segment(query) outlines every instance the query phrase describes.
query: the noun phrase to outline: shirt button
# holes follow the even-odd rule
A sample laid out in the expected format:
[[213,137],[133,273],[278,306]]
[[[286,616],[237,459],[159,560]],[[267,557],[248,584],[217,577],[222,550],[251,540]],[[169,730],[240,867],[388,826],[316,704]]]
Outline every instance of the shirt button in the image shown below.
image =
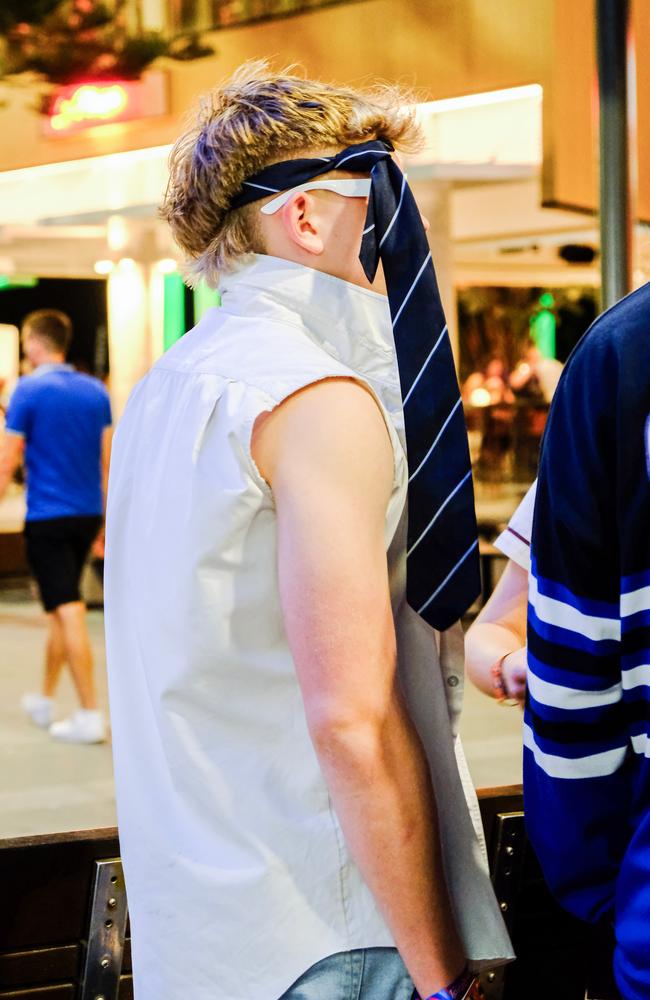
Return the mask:
[[459,682],[459,677],[456,675],[450,675],[447,679],[447,683],[451,688],[458,686]]

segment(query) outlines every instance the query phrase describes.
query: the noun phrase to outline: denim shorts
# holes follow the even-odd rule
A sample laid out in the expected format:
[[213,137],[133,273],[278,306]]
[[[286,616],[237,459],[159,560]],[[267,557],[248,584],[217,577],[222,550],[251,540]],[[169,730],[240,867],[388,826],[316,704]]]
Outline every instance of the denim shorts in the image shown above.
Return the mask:
[[413,1000],[414,986],[400,956],[394,948],[371,948],[334,954],[315,964],[294,983],[279,1000]]

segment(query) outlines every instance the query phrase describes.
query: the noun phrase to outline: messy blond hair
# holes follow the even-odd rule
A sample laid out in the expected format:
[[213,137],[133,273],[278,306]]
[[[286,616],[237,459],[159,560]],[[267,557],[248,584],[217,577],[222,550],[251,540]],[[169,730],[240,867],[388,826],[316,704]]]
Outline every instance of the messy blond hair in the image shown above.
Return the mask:
[[377,138],[387,139],[398,149],[410,151],[420,146],[420,133],[411,99],[396,88],[384,86],[364,93],[304,79],[290,69],[274,74],[265,60],[246,63],[231,78],[202,98],[196,121],[177,141],[170,156],[170,177],[160,215],[168,221],[175,239],[186,255],[186,275],[191,285],[203,278],[210,286],[217,287],[220,272],[231,270],[245,255],[262,249],[253,205],[231,210],[230,201],[240,189],[244,180],[271,163],[328,148],[340,148]]

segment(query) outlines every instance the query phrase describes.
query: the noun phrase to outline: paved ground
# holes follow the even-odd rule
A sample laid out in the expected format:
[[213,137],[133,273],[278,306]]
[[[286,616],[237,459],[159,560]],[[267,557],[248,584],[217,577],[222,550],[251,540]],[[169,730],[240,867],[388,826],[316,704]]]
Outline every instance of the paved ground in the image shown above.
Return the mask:
[[[46,625],[39,607],[23,584],[12,589],[0,588],[0,681],[3,687],[0,702],[0,838],[15,836],[111,826],[116,822],[110,745],[80,746],[53,743],[45,732],[24,719],[18,703],[25,690],[38,690]],[[461,731],[474,781],[479,788],[520,782],[521,778],[521,712],[515,708],[503,708],[467,685]],[[95,654],[98,684],[102,708],[107,705],[102,612],[90,611],[89,624]],[[18,530],[25,514],[22,489],[13,486],[0,504],[0,530]],[[506,519],[516,501],[514,496],[485,488],[480,503],[495,506],[489,512],[495,521]],[[64,676],[56,711],[59,718],[77,707],[70,680]],[[92,600],[92,587],[87,592]]]
[[[38,690],[46,623],[36,602],[17,599],[21,594],[0,594],[0,634],[2,698],[0,702],[0,837],[7,837],[109,826],[115,825],[115,813],[111,751],[109,745],[83,746],[60,744],[50,740],[47,734],[24,717],[19,706],[20,696],[27,690]],[[103,615],[96,611],[88,613],[96,659],[101,705],[106,706],[105,661],[103,647]],[[62,717],[77,706],[68,675],[62,679],[57,715]]]
[[[24,718],[19,707],[20,696],[24,691],[38,689],[45,625],[39,607],[24,590],[0,591],[0,659],[3,696],[0,702],[0,838],[115,825],[111,754],[110,746],[82,746],[59,744],[50,740],[47,734]],[[469,686],[467,691],[462,732],[474,780],[479,787],[513,783],[520,781],[520,739],[521,713],[515,708],[501,708]],[[90,611],[89,620],[95,654],[101,704],[106,707],[106,686],[102,612]],[[76,706],[71,682],[65,676],[57,706],[59,718]]]

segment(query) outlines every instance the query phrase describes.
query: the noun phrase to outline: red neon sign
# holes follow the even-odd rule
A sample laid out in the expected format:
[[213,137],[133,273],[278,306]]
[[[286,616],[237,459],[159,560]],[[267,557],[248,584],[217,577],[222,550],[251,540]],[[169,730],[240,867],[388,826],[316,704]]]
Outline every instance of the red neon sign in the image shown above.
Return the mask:
[[59,87],[52,98],[48,117],[44,122],[44,131],[51,136],[61,136],[99,125],[130,120],[163,114],[167,110],[163,73],[153,71],[140,81],[86,81]]
[[127,91],[123,85],[116,83],[108,85],[85,84],[77,87],[69,96],[59,95],[55,100],[50,113],[50,127],[57,132],[68,130],[76,125],[115,120],[127,109],[129,100]]

